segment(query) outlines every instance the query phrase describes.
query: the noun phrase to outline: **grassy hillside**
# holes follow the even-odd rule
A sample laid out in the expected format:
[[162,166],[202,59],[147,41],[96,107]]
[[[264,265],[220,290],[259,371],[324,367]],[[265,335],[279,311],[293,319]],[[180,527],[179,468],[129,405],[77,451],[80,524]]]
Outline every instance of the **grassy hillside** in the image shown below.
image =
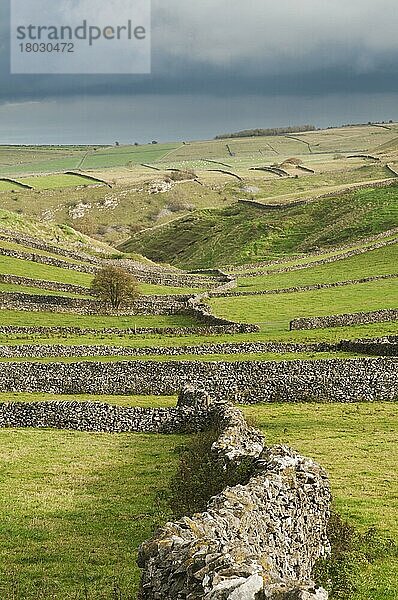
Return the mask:
[[166,262],[186,268],[207,267],[226,264],[242,264],[290,254],[299,253],[352,241],[392,228],[398,224],[397,187],[360,190],[332,198],[327,198],[305,205],[276,210],[237,204],[224,209],[200,211],[158,229],[155,237],[150,231],[137,234],[128,242],[120,246],[121,250],[141,252],[155,261]]
[[[363,530],[373,527],[398,542],[398,531],[396,515],[398,507],[397,499],[398,495],[397,481],[394,477],[395,467],[398,460],[397,445],[398,430],[395,409],[391,403],[365,404],[351,406],[339,404],[272,405],[248,407],[243,408],[246,415],[254,419],[263,431],[269,444],[281,443],[290,445],[306,456],[311,456],[326,468],[329,473],[335,505],[342,515]],[[395,600],[398,583],[397,557],[392,555],[363,570],[359,590],[352,596],[352,600]]]

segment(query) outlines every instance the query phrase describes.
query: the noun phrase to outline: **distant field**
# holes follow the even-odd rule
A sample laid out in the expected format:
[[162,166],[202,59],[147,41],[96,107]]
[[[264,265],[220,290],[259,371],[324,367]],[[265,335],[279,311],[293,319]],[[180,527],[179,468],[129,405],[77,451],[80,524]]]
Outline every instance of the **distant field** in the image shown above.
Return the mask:
[[0,525],[2,532],[2,542],[0,546],[0,596],[5,599],[32,600],[39,598],[59,598],[63,600],[111,598],[136,598],[140,570],[135,563],[137,546],[150,536],[155,527],[164,523],[170,515],[159,512],[155,494],[166,487],[176,465],[177,455],[172,449],[184,440],[183,436],[172,436],[132,434],[103,434],[48,430],[2,429],[0,433],[0,468],[3,474],[0,483]]
[[50,189],[92,185],[97,183],[83,176],[78,175],[58,174],[60,175],[36,176],[37,177],[22,178],[20,181],[25,184],[31,185],[34,189]]
[[377,310],[384,308],[397,308],[398,286],[398,280],[393,279],[338,288],[324,289],[309,292],[291,293],[279,295],[252,296],[221,298],[210,299],[210,303],[216,315],[229,319],[260,324],[263,331],[280,331],[288,329],[290,320],[299,317],[304,317]]
[[130,166],[142,163],[152,163],[162,158],[171,151],[177,148],[179,144],[162,144],[139,146],[138,147],[124,146],[117,148],[113,148],[106,150],[103,149],[95,152],[90,152],[84,159],[80,167],[86,169],[90,169],[107,168],[117,166]]
[[0,175],[19,175],[35,173],[48,173],[79,168],[106,168],[114,166],[126,166],[130,163],[136,164],[155,161],[161,158],[171,150],[178,147],[179,143],[144,145],[137,147],[133,146],[107,147],[55,147],[45,147],[39,146],[28,149],[23,147],[10,147],[0,146]]
[[[246,416],[253,418],[264,433],[268,444],[282,443],[290,445],[301,453],[318,461],[329,473],[336,506],[340,513],[363,530],[374,526],[386,536],[392,538],[398,543],[398,523],[396,517],[398,506],[398,487],[395,475],[398,458],[398,430],[394,403],[382,403],[349,405],[329,404],[276,404],[242,407]],[[391,557],[379,561],[362,576],[360,590],[350,598],[354,600],[395,600],[398,586],[398,560]]]

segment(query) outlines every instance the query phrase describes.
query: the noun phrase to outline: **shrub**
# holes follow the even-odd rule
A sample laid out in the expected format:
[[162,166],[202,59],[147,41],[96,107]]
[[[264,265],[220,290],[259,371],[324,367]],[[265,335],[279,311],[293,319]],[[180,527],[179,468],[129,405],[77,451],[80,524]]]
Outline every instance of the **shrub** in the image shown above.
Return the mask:
[[166,501],[172,512],[174,518],[179,518],[185,515],[191,515],[195,513],[204,511],[211,497],[220,493],[225,487],[247,483],[251,475],[253,462],[252,458],[242,461],[238,466],[234,463],[226,464],[215,456],[211,449],[220,432],[214,428],[194,435],[187,443],[176,448],[176,452],[180,455],[178,469],[171,482]]

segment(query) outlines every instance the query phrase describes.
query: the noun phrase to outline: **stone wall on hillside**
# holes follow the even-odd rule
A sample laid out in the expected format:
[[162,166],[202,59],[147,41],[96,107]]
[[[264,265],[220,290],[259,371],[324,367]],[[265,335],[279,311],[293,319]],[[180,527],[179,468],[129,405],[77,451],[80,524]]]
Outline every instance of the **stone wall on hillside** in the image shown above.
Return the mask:
[[342,260],[388,246],[397,244],[398,238],[394,238],[393,240],[389,240],[376,242],[369,246],[350,250],[340,254],[317,260],[289,266],[283,267],[276,269],[271,269],[252,271],[242,274],[242,277],[248,278],[271,275],[296,271],[323,265],[328,264]]
[[[0,299],[0,308],[6,309],[30,311],[63,312],[82,314],[104,314],[127,315],[143,314],[156,315],[188,314],[193,311],[188,305],[189,296],[178,295],[166,296],[168,295],[154,296],[140,296],[130,305],[118,311],[111,310],[107,304],[95,299],[78,298],[56,295],[34,294],[15,292],[2,292]],[[195,311],[201,314],[204,311]]]
[[398,278],[398,274],[390,274],[388,275],[373,276],[354,280],[337,281],[339,282],[321,284],[317,284],[302,286],[297,286],[286,288],[280,288],[264,290],[248,291],[235,291],[233,292],[229,291],[225,292],[211,291],[208,295],[212,297],[231,297],[248,296],[273,295],[314,291],[322,289],[328,289],[338,287],[342,287],[350,285],[355,285],[377,281]]
[[323,328],[347,326],[394,321],[398,320],[398,309],[382,309],[377,311],[350,313],[338,315],[319,316],[317,317],[299,318],[295,319],[290,322],[290,330],[306,330]]
[[46,392],[60,394],[98,394],[121,395],[138,394],[173,395],[188,383],[198,386],[204,381],[210,393],[221,399],[228,399],[246,403],[315,401],[313,400],[348,402],[369,401],[392,401],[398,399],[398,358],[369,358],[351,359],[296,360],[288,361],[205,362],[197,361],[166,361],[76,362],[69,363],[9,362],[0,363],[0,392]]
[[[77,253],[53,246],[25,236],[0,234],[0,239],[6,239],[20,243],[24,243],[31,247],[65,257],[71,260],[64,260],[55,256],[47,256],[42,254],[16,249],[0,248],[0,254],[11,257],[90,274],[94,275],[102,266],[109,264],[123,268],[131,272],[140,282],[157,285],[210,289],[227,283],[235,278],[220,272],[212,276],[205,273],[195,275],[171,267],[167,268],[156,265],[148,264],[125,258],[111,259],[102,259],[81,253]],[[81,261],[75,263],[72,260]]]

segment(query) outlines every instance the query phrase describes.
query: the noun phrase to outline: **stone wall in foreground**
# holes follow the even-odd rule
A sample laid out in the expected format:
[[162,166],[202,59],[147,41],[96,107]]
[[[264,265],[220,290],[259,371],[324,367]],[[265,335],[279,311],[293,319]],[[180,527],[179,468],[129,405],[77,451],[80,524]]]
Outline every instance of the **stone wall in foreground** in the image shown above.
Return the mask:
[[249,404],[263,402],[337,401],[344,402],[371,401],[391,401],[398,398],[398,358],[369,358],[353,359],[296,360],[275,362],[259,361],[233,362],[167,361],[78,362],[70,363],[6,362],[0,364],[0,392],[46,392],[58,394],[100,394],[119,395],[138,394],[173,395],[188,383],[199,387],[204,380],[208,391],[220,399],[229,399]]
[[266,448],[261,433],[248,426],[241,412],[229,404],[212,404],[210,410],[214,422],[219,425],[220,433],[212,447],[213,459],[223,465],[239,465],[243,460],[251,462],[251,476],[246,484],[227,488],[209,501],[206,511],[171,522],[162,527],[140,547],[138,561],[142,573],[139,600],[269,600],[327,600],[328,594],[321,588],[316,588],[311,576],[316,559],[326,556],[330,550],[326,531],[331,497],[327,475],[316,463],[283,446]]

